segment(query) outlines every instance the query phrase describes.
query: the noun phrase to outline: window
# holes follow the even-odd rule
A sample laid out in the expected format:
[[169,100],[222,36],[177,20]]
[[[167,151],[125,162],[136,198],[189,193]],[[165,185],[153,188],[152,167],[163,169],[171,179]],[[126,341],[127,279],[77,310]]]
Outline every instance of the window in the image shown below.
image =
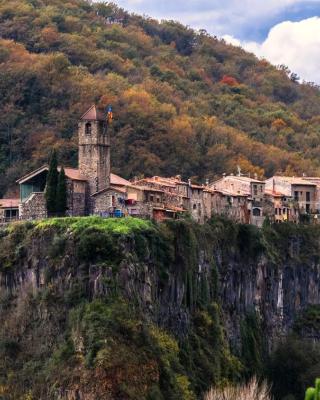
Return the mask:
[[310,192],[306,192],[306,201],[309,202],[310,202]]
[[197,206],[196,204],[193,204],[193,208],[194,210],[198,207]]
[[5,218],[8,219],[16,219],[18,216],[18,210],[14,209],[9,209],[11,210],[5,210]]
[[294,199],[295,201],[299,201],[299,193],[300,192],[296,191],[294,193]]
[[261,212],[260,209],[256,208],[254,208],[252,214],[253,212],[253,216],[261,216]]
[[310,204],[306,204],[306,213],[309,214],[310,212]]
[[157,202],[160,203],[160,197],[157,197]]
[[280,207],[279,210],[279,215],[281,215],[282,211]]
[[278,208],[275,208],[275,215],[278,215]]
[[150,202],[153,202],[154,200],[154,196],[152,195],[149,196]]
[[91,123],[86,123],[85,128],[85,134],[87,135],[91,135],[92,133],[92,127]]
[[257,196],[258,194],[258,189],[257,185],[253,185],[253,188],[254,196]]

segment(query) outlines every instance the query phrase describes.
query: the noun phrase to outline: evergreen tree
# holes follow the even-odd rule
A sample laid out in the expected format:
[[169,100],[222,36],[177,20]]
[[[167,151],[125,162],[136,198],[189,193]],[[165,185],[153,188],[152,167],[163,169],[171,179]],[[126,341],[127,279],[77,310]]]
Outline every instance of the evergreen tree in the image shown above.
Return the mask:
[[58,171],[57,166],[58,168],[57,154],[55,150],[53,150],[53,151],[50,158],[49,168],[47,176],[45,196],[47,210],[49,215],[57,212],[57,196],[58,174],[59,176]]
[[59,214],[64,215],[67,209],[67,188],[66,177],[65,172],[63,167],[62,167],[59,175],[57,188],[56,197],[56,210]]

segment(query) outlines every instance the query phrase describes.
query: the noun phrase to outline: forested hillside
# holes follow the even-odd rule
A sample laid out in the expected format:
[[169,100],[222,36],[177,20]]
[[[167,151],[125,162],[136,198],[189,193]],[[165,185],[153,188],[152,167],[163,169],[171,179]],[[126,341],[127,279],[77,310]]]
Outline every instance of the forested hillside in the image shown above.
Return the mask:
[[0,177],[0,196],[5,194],[16,178],[25,172],[46,162],[51,148],[56,147],[64,164],[74,166],[77,162],[77,119],[94,101],[104,106],[112,103],[114,111],[112,164],[115,171],[127,178],[143,174],[179,174],[202,181],[206,177],[211,178],[224,172],[233,172],[239,164],[244,172],[257,172],[259,176],[269,176],[275,173],[297,174],[304,172],[310,174],[320,173],[320,92],[315,86],[297,83],[296,76],[284,68],[273,67],[269,63],[215,38],[202,31],[198,33],[175,22],[167,21],[162,23],[135,15],[131,15],[111,4],[90,3],[82,0],[0,0]]

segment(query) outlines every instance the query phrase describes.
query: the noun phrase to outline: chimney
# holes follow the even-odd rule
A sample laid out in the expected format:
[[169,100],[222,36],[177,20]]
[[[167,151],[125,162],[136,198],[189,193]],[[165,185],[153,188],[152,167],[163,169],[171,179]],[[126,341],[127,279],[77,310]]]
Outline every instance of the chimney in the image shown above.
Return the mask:
[[191,186],[191,179],[188,179],[188,185]]
[[226,173],[222,173],[224,174],[221,176],[226,177]]
[[205,186],[209,186],[209,179],[206,179],[205,184]]
[[258,176],[256,172],[254,175],[254,179],[257,180],[258,180]]

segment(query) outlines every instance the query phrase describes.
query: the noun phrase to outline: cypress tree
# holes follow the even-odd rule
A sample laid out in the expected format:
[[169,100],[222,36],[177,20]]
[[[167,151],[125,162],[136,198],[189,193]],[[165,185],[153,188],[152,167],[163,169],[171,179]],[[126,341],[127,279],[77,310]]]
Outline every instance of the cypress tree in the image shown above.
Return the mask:
[[55,214],[57,211],[57,204],[56,204],[58,177],[58,171],[57,166],[58,168],[57,154],[55,150],[53,150],[53,151],[50,158],[48,174],[47,175],[45,195],[47,210],[49,215],[51,214]]
[[56,210],[59,214],[64,215],[67,209],[67,188],[66,177],[65,172],[63,167],[62,167],[59,175],[57,188],[56,199]]

